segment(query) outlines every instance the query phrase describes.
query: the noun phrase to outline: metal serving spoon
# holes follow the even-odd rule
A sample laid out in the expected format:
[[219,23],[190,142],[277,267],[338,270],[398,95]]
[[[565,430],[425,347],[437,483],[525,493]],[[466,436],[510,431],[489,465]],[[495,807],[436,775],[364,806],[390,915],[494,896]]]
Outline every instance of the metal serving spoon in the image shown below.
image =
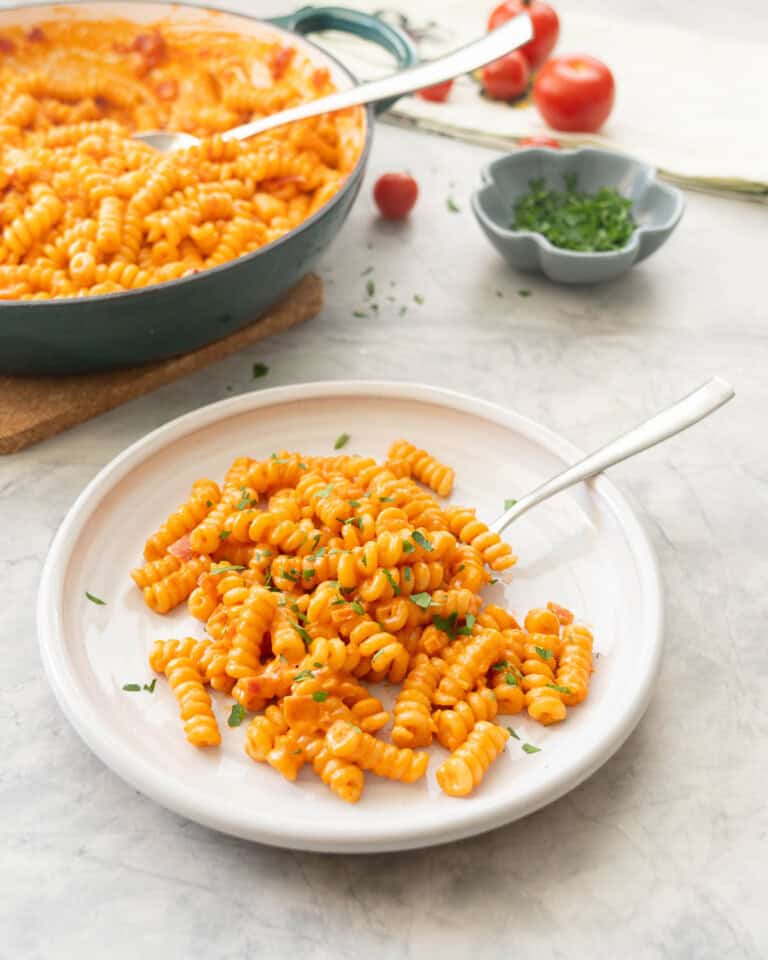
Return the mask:
[[735,396],[735,391],[727,381],[719,377],[714,377],[687,396],[663,410],[633,429],[613,440],[539,486],[522,498],[490,525],[489,530],[499,533],[515,520],[532,507],[576,483],[593,477],[607,468],[657,444],[686,429],[712,413]]
[[[223,140],[244,140],[271,129],[300,120],[350,107],[395,98],[471,72],[519,48],[533,37],[532,22],[527,14],[521,14],[479,39],[435,60],[409,68],[394,74],[335,93],[233,128],[221,134]],[[163,153],[190,147],[200,142],[196,136],[185,133],[162,131],[135,133],[133,138],[146,143]]]

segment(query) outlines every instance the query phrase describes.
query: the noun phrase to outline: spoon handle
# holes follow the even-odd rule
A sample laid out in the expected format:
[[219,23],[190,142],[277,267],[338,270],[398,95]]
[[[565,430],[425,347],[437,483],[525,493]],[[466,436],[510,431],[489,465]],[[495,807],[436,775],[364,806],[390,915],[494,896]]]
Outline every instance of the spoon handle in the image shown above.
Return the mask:
[[350,107],[398,97],[470,72],[503,56],[525,44],[533,35],[531,20],[527,14],[521,14],[479,39],[435,60],[415,66],[388,76],[329,95],[231,129],[221,135],[223,140],[243,140],[273,128],[299,120]]
[[490,530],[499,534],[512,522],[532,507],[576,483],[591,478],[609,467],[653,446],[686,429],[707,416],[734,397],[735,393],[730,384],[720,377],[714,377],[687,396],[668,407],[628,432],[616,438],[541,485],[522,498],[490,525]]

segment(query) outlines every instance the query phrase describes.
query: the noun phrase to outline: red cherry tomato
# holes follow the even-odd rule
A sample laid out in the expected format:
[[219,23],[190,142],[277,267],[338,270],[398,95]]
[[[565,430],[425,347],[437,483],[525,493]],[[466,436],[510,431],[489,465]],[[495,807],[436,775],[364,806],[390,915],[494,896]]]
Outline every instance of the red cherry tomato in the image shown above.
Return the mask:
[[374,198],[384,219],[397,220],[405,218],[415,205],[418,195],[418,185],[415,179],[407,173],[389,173],[381,176],[376,182],[374,189]]
[[559,141],[547,136],[538,135],[521,139],[518,143],[518,148],[531,147],[545,147],[553,149],[561,149],[561,145]]
[[496,7],[489,18],[488,29],[492,30],[523,12],[527,12],[531,18],[534,35],[533,39],[519,49],[526,58],[531,68],[535,69],[544,62],[556,45],[559,33],[559,19],[554,9],[542,0],[507,0]]
[[447,100],[453,85],[453,80],[450,80],[428,87],[417,92],[419,96],[426,100],[434,102],[444,102]]
[[528,87],[529,75],[528,62],[520,51],[515,51],[485,66],[481,72],[483,88],[488,95],[498,100],[511,100],[525,93]]
[[615,86],[613,75],[608,67],[596,58],[585,55],[569,55],[553,58],[547,62],[536,77],[533,92],[534,101],[545,121],[554,129],[566,131],[591,132],[598,130],[609,116],[614,102]]

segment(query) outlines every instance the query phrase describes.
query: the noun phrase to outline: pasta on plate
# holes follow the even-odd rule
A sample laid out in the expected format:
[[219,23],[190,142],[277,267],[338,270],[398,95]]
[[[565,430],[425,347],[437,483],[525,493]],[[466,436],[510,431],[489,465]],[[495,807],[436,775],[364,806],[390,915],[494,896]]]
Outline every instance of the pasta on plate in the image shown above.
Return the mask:
[[[448,796],[465,797],[479,785],[491,764],[504,752],[509,734],[498,718],[523,711],[542,724],[560,723],[587,695],[592,665],[592,634],[564,608],[552,603],[529,611],[521,626],[510,612],[482,601],[482,590],[495,574],[510,570],[517,561],[510,548],[466,507],[442,505],[432,494],[450,495],[454,471],[407,441],[397,441],[383,462],[358,455],[314,457],[282,451],[262,460],[238,457],[220,484],[201,478],[186,499],[146,541],[144,565],[131,572],[150,609],[163,614],[187,600],[190,613],[205,624],[206,638],[158,639],[150,650],[149,666],[167,679],[177,698],[187,740],[196,747],[217,746],[221,738],[207,687],[233,698],[229,724],[238,726],[246,711],[255,713],[245,732],[245,753],[256,762],[268,764],[290,781],[307,765],[343,801],[359,801],[367,773],[411,784],[426,776],[429,756],[425,749],[436,741],[451,753],[437,771],[437,783]],[[391,712],[369,685],[385,682],[399,686]]]
[[[339,190],[360,156],[364,139],[363,111],[355,108],[291,124],[241,143],[222,141],[220,133],[234,126],[334,91],[328,68],[312,63],[297,47],[284,45],[279,34],[266,32],[258,37],[166,23],[143,27],[126,21],[76,21],[63,14],[60,20],[44,22],[26,30],[15,26],[0,31],[0,299],[40,299],[116,293],[184,277],[225,263],[272,242],[315,213]],[[130,138],[135,131],[162,129],[188,132],[202,138],[200,145],[165,156]]]

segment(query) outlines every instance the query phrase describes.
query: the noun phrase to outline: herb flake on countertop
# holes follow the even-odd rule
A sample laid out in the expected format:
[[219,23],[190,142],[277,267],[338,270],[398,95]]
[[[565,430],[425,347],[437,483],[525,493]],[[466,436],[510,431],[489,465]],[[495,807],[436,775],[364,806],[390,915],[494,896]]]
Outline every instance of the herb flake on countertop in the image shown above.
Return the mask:
[[334,444],[334,450],[338,450],[344,447],[348,443],[350,439],[350,435],[345,432],[338,436]]
[[97,605],[106,605],[106,601],[94,595],[87,591],[85,593],[86,598],[90,600],[93,603]]
[[529,297],[532,295],[532,291],[528,289],[520,289],[516,292],[518,292],[518,296],[525,298]]
[[423,305],[425,301],[423,296],[419,294],[415,294],[413,297],[414,302],[420,305]]
[[252,367],[252,375],[253,379],[257,379],[263,377],[267,375],[269,371],[269,367],[262,363],[254,363]]
[[366,283],[366,295],[370,298],[375,294],[376,288],[375,282],[371,279],[368,279]]

